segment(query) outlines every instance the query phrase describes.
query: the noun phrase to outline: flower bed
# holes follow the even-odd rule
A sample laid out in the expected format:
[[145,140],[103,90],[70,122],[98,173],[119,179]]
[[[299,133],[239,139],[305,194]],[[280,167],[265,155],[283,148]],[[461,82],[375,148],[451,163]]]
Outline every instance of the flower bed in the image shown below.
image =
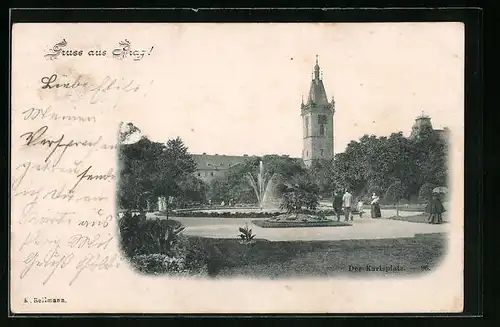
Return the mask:
[[292,214],[283,214],[264,221],[258,220],[251,221],[256,225],[263,228],[283,228],[306,227],[316,227],[339,226],[351,226],[351,224],[344,222],[329,219],[322,215],[318,215],[299,213]]
[[[278,212],[221,212],[199,211],[183,211],[179,212],[173,212],[169,213],[169,217],[204,217],[225,218],[268,218],[277,216],[283,213]],[[157,213],[156,216],[166,216],[166,214],[162,213]]]

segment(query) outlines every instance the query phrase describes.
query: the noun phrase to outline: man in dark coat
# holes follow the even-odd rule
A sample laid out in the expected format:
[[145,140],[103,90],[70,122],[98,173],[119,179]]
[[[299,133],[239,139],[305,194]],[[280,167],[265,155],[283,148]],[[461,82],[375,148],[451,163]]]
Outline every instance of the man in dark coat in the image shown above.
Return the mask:
[[340,217],[342,210],[342,204],[343,202],[342,197],[338,191],[334,191],[333,200],[333,210],[337,218],[337,221],[340,221]]

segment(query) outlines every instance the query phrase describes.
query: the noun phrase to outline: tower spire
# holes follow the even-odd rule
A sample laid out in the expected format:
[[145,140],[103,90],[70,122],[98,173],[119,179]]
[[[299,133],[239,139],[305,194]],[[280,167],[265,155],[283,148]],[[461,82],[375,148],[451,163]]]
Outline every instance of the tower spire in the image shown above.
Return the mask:
[[320,69],[318,61],[318,55],[316,55],[316,63],[314,67],[314,79],[319,80],[320,78]]

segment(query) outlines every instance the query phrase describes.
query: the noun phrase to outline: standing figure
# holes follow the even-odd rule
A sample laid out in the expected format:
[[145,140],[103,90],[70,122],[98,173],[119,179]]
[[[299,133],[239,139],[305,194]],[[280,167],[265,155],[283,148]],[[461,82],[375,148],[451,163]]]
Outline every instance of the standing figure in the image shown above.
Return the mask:
[[343,200],[343,204],[345,217],[345,221],[348,221],[350,216],[352,222],[353,219],[352,214],[351,215],[352,207],[353,197],[351,193],[350,194],[348,189],[346,189],[342,199]]
[[357,210],[360,218],[362,218],[363,212],[364,214],[363,208],[364,204],[361,197],[358,199],[357,206]]
[[439,224],[443,223],[442,217],[442,213],[446,211],[438,195],[434,193],[431,200],[430,200],[426,210],[429,214],[429,216],[428,220],[430,224]]
[[337,190],[334,191],[333,200],[333,211],[337,218],[337,221],[340,221],[340,217],[342,209],[343,200],[341,195],[340,194]]
[[379,201],[381,199],[375,194],[377,193],[373,193],[372,197],[371,206],[371,217],[374,218],[379,218],[381,217],[381,213]]

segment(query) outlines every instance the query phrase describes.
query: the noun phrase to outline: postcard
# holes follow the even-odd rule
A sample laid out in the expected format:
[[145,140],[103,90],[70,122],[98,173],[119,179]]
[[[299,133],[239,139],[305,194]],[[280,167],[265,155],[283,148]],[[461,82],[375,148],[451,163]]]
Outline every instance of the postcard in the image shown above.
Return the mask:
[[13,313],[430,313],[463,311],[464,159],[464,26],[461,22],[430,23],[15,23],[12,30],[10,278],[10,306]]

